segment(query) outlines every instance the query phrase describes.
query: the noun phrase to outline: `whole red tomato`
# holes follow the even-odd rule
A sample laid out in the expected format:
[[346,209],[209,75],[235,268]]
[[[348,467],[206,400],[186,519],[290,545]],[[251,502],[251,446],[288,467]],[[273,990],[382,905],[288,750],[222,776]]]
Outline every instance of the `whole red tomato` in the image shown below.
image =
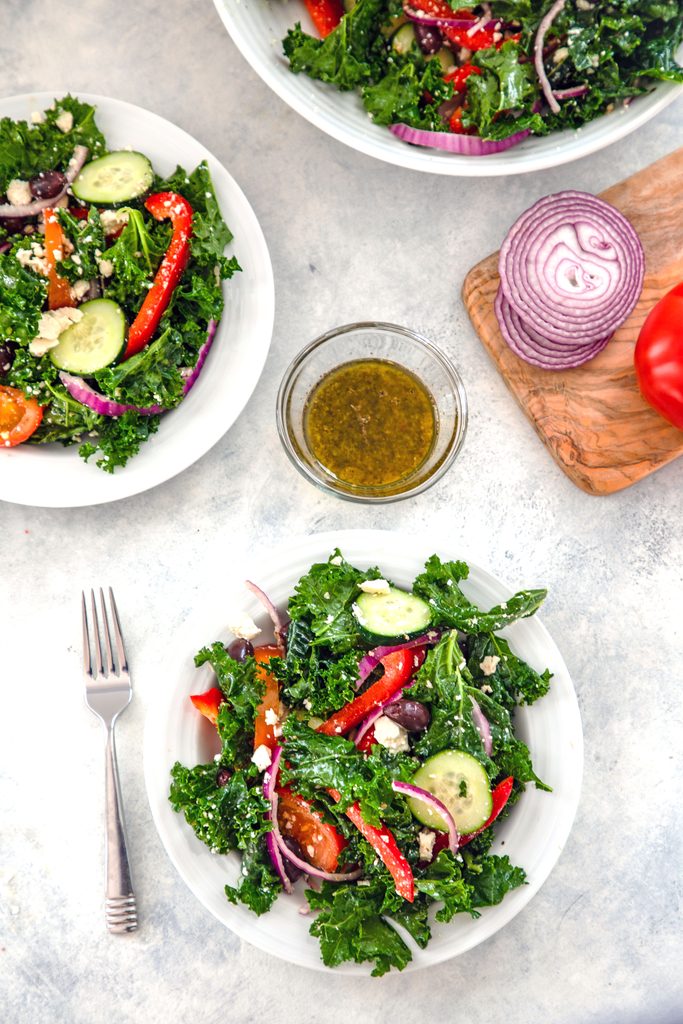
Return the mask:
[[673,425],[683,431],[683,281],[660,300],[650,312],[641,330],[636,344],[634,360],[639,387],[645,400]]

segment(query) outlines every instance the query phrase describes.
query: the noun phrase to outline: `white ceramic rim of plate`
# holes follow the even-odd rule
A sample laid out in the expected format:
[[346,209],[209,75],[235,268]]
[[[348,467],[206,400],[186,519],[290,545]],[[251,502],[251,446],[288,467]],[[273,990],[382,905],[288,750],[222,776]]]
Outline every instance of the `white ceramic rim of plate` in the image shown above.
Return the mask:
[[[209,586],[198,590],[203,600],[174,634],[175,640],[160,664],[156,685],[149,692],[144,741],[144,775],[153,818],[166,852],[188,887],[206,908],[234,933],[262,950],[297,965],[329,971],[320,960],[318,943],[308,935],[308,918],[299,916],[297,907],[305,900],[281,896],[272,911],[258,918],[243,906],[230,905],[222,893],[223,884],[238,877],[233,858],[212,856],[168,802],[169,769],[176,760],[199,758],[198,745],[207,759],[205,737],[213,732],[184,698],[213,685],[208,665],[196,671],[191,658],[201,646],[230,635],[221,623],[235,601],[266,631],[269,621],[255,597],[243,587],[245,577],[256,581],[278,602],[290,591],[294,576],[317,560],[326,559],[337,545],[351,563],[398,569],[394,577],[399,584],[407,585],[434,551],[446,558],[462,557],[452,539],[437,538],[427,541],[405,532],[366,529],[333,531],[292,538],[259,555],[247,553],[213,575]],[[527,905],[549,875],[567,840],[579,801],[583,759],[583,740],[578,704],[569,673],[560,652],[537,615],[517,623],[504,632],[522,654],[532,645],[554,674],[549,694],[531,707],[520,709],[517,730],[531,745],[536,771],[555,788],[550,795],[528,786],[510,818],[501,827],[493,849],[511,854],[511,860],[527,869],[528,884],[509,893],[498,907],[485,908],[477,922],[461,914],[448,925],[436,925],[430,945],[423,952],[409,941],[414,959],[405,970],[414,970],[455,957],[490,937]],[[471,562],[471,577],[468,586],[493,604],[515,591]],[[539,821],[546,824],[531,855],[516,856]],[[539,760],[540,742],[551,721],[559,729],[552,752],[547,744]],[[334,973],[368,975],[371,965],[343,964]],[[284,939],[293,920],[298,931]],[[178,736],[185,746],[179,750]]]
[[[226,305],[207,364],[190,394],[179,407],[163,417],[159,429],[125,467],[110,475],[80,459],[77,446],[21,446],[0,452],[3,462],[0,478],[0,500],[39,507],[67,508],[102,504],[132,496],[163,483],[189,467],[215,445],[240,415],[258,382],[269,351],[274,321],[274,278],[268,249],[261,227],[243,191],[220,161],[199,141],[158,114],[123,100],[71,89],[72,96],[96,106],[107,135],[119,146],[136,142],[143,152],[148,152],[156,169],[169,174],[179,162],[190,170],[205,158],[210,168],[222,212],[234,236],[226,252],[235,253],[243,270],[225,284]],[[55,97],[67,95],[69,89],[20,94],[0,100],[0,116],[28,117],[32,111],[45,109]],[[126,125],[141,122],[151,138],[170,138],[170,157],[166,160],[136,136],[125,142]],[[116,127],[107,124],[111,117]]]
[[[389,130],[372,125],[355,93],[341,94],[332,87],[308,78],[305,74],[292,75],[281,52],[282,16],[267,17],[264,9],[274,12],[271,0],[212,0],[219,16],[238,49],[257,74],[284,101],[307,120],[337,140],[367,155],[401,167],[431,173],[467,177],[485,177],[534,172],[556,166],[588,155],[624,137],[648,121],[678,97],[683,86],[660,81],[651,93],[638,99],[627,108],[598,118],[579,129],[527,140],[506,152],[480,157],[463,156],[414,146],[397,139]],[[315,32],[303,6],[291,15],[290,26],[299,19],[305,31]],[[276,0],[278,12],[292,6]],[[256,10],[255,19],[249,12]]]

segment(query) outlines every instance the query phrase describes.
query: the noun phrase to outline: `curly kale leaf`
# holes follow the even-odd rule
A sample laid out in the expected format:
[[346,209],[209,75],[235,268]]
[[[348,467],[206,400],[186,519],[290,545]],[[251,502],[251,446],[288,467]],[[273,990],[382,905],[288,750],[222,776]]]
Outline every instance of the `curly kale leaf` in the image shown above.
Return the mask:
[[[4,340],[11,340],[26,346],[38,334],[38,325],[47,294],[47,283],[45,278],[21,266],[15,256],[16,248],[12,251],[0,254],[0,337]],[[28,241],[20,247],[28,247]]]
[[375,578],[380,575],[378,570],[360,571],[344,560],[336,550],[326,563],[317,563],[298,581],[288,606],[291,620],[301,620],[308,625],[312,633],[311,644],[325,646],[335,653],[342,653],[362,645],[357,619],[353,612],[353,604],[359,592],[359,584],[368,578]]
[[96,280],[100,275],[98,261],[105,248],[105,239],[99,213],[96,207],[91,207],[86,220],[79,220],[71,215],[66,209],[59,209],[57,213],[64,233],[73,247],[73,252],[65,254],[59,266],[59,274],[73,284],[80,280],[87,281]]
[[141,446],[153,434],[159,429],[159,416],[142,416],[134,412],[128,412],[119,417],[98,417],[97,436],[94,443],[87,441],[80,445],[79,453],[86,461],[96,453],[100,456],[96,461],[96,465],[105,472],[113,473],[117,467],[124,467],[128,460],[138,453]]
[[288,629],[287,652],[284,660],[275,662],[275,672],[281,684],[282,694],[288,706],[304,704],[312,715],[327,717],[332,711],[340,708],[356,696],[356,684],[358,677],[358,656],[353,650],[337,658],[328,656],[323,649],[313,644],[313,632],[304,622],[292,621]]
[[[452,85],[445,81],[440,61],[409,58],[401,61],[396,58],[382,77],[363,87],[361,91],[364,106],[377,124],[384,125],[403,123],[426,130],[446,131],[446,126],[439,112],[439,106],[453,96]],[[426,93],[431,97],[429,103],[425,102]]]
[[[0,193],[4,192],[12,179],[28,180],[41,170],[60,170],[64,172],[76,146],[81,144],[89,148],[89,161],[105,152],[105,141],[95,122],[95,108],[68,95],[55,101],[53,107],[45,112],[43,121],[35,125],[5,117],[0,122]],[[66,133],[55,123],[64,111],[73,115],[73,127]]]
[[235,258],[225,258],[224,250],[234,237],[223,219],[216,196],[213,183],[207,163],[203,161],[189,174],[180,166],[169,178],[156,180],[155,187],[157,191],[174,191],[183,196],[193,208],[192,243],[192,262],[198,266],[210,270],[215,286],[214,267],[218,266],[221,278],[226,279],[241,269]]
[[172,408],[182,400],[184,379],[180,371],[185,353],[182,337],[179,332],[169,328],[160,335],[137,354],[122,362],[114,364],[94,375],[100,390],[118,401],[142,408],[159,405],[166,409]]
[[476,633],[497,631],[517,620],[532,615],[538,608],[547,595],[546,589],[525,590],[517,593],[502,604],[484,612],[466,598],[458,585],[468,574],[468,567],[462,562],[443,562],[434,554],[427,561],[424,572],[417,577],[413,586],[414,591],[431,605],[433,612],[432,625],[458,629],[466,633]]
[[334,84],[342,91],[349,91],[374,78],[377,72],[381,73],[384,42],[379,30],[386,13],[386,0],[358,0],[353,9],[342,18],[340,24],[324,39],[317,39],[303,32],[299,22],[289,31],[283,43],[284,52],[294,73],[306,72],[310,77]]
[[[252,743],[257,708],[263,699],[265,691],[265,682],[257,677],[255,660],[251,656],[241,663],[231,658],[222,643],[216,641],[209,647],[202,648],[195,657],[196,667],[209,663],[214,670],[217,681],[225,700],[219,711],[219,734],[224,743],[236,744],[235,738],[239,729],[248,744]],[[230,763],[230,759],[226,757],[226,763]]]
[[[393,967],[402,970],[412,958],[408,947],[398,933],[383,916],[387,912],[386,888],[380,884],[363,887],[324,882],[319,892],[307,890],[306,897],[311,908],[318,911],[309,933],[319,938],[323,962],[332,968],[346,961],[374,963],[373,976],[381,976]],[[424,934],[425,919],[419,934]]]
[[[517,704],[531,704],[548,692],[551,676],[550,670],[546,669],[539,673],[511,651],[509,643],[503,638],[493,633],[484,633],[477,635],[466,637],[466,648],[468,668],[477,686],[488,688],[496,701],[511,710]],[[496,667],[486,675],[481,667],[487,657],[490,664]]]
[[473,58],[473,64],[482,70],[480,74],[472,74],[467,83],[467,102],[463,115],[463,125],[476,127],[478,134],[484,138],[501,139],[525,129],[541,134],[547,130],[543,118],[532,109],[539,93],[538,81],[532,61],[519,62],[524,50],[515,42],[508,42],[498,49],[494,48],[477,52]]

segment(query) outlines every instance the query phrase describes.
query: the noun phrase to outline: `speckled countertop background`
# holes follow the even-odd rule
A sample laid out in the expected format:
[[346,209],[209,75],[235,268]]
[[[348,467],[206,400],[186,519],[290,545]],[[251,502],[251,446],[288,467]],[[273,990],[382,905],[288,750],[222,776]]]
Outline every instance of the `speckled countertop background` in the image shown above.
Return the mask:
[[[150,492],[108,506],[50,511],[0,502],[0,1019],[6,1024],[213,1022],[410,1020],[475,1024],[679,1024],[683,1019],[681,897],[681,656],[683,459],[621,494],[598,500],[579,491],[556,467],[510,396],[475,336],[458,296],[468,266],[497,247],[503,227],[542,194],[567,187],[597,191],[683,144],[683,99],[629,138],[596,155],[557,169],[511,179],[458,180],[406,171],[365,158],[319,132],[272,95],[237,52],[210,3],[90,0],[84,4],[4,0],[0,6],[0,95],[67,88],[111,95],[148,107],[194,134],[227,166],[249,198],[268,240],[276,280],[276,320],[271,352],[256,393],[231,431],[188,471]],[[449,532],[454,550],[517,585],[544,584],[551,592],[542,615],[568,662],[579,697],[586,741],[584,792],[570,839],[552,875],[528,907],[490,941],[451,962],[409,976],[367,980],[306,971],[264,955],[219,925],[187,890],[167,858],[152,824],[142,773],[142,726],[161,681],[155,672],[159,652],[194,605],[217,560],[229,565],[231,553],[266,547],[297,533],[358,526]],[[278,381],[295,351],[330,325],[371,318],[394,320],[425,333],[452,355],[465,379],[472,411],[463,457],[441,483],[417,499],[371,510],[322,495],[297,476],[279,447],[273,413]],[[119,593],[137,696],[120,723],[117,739],[134,872],[141,905],[141,928],[134,936],[108,937],[102,919],[102,775],[100,731],[82,702],[77,604],[80,586],[111,581]]]

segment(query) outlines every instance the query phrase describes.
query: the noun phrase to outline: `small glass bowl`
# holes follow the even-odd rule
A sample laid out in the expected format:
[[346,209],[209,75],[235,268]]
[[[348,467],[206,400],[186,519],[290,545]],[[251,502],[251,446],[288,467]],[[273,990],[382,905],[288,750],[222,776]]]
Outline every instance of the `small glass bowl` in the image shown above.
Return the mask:
[[[277,427],[284,449],[294,466],[311,482],[323,490],[347,499],[369,503],[391,502],[421,493],[438,480],[453,463],[464,442],[467,425],[467,398],[461,378],[446,356],[428,340],[407,328],[383,322],[361,322],[335,328],[314,340],[295,357],[284,375],[277,397]],[[311,450],[305,431],[306,403],[321,379],[340,365],[364,359],[389,361],[410,372],[426,387],[433,400],[435,421],[434,440],[429,454],[413,472],[397,481],[376,486],[353,484],[341,479],[319,462]]]

